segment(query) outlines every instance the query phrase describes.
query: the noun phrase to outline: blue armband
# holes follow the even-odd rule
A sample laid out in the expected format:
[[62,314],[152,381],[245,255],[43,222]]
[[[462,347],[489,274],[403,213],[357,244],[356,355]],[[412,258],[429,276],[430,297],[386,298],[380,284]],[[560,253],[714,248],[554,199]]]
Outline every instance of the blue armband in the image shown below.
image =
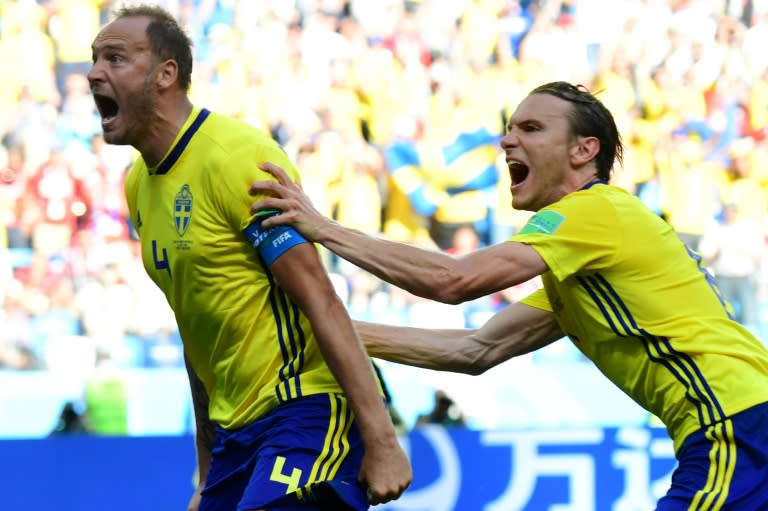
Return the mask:
[[261,227],[262,221],[281,212],[275,210],[269,210],[260,215],[247,227],[243,231],[246,236],[260,255],[268,267],[279,257],[295,245],[303,243],[307,243],[307,241],[299,232],[289,225],[281,225],[265,229]]

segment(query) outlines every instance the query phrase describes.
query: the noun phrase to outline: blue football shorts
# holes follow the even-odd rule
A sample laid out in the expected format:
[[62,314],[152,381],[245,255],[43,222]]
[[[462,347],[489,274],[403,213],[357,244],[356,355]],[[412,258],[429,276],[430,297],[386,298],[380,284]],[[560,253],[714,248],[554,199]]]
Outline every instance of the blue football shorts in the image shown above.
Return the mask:
[[747,511],[768,510],[768,402],[736,414],[731,417],[692,434],[685,440],[678,455],[678,468],[673,472],[671,487],[667,494],[658,502],[657,511],[707,510]]
[[278,406],[266,416],[235,432],[217,428],[210,469],[202,495],[199,511],[241,511],[264,509],[284,511],[296,509],[307,510],[361,511],[369,508],[365,487],[357,481],[364,450],[360,435],[347,400],[342,394],[319,394],[287,402]]

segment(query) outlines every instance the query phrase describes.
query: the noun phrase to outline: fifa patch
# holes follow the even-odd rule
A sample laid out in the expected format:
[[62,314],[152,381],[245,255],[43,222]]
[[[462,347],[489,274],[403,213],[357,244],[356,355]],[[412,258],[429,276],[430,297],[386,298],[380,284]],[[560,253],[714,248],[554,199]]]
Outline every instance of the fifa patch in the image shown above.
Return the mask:
[[554,234],[564,221],[565,217],[561,214],[555,211],[546,210],[536,213],[521,230],[519,234]]

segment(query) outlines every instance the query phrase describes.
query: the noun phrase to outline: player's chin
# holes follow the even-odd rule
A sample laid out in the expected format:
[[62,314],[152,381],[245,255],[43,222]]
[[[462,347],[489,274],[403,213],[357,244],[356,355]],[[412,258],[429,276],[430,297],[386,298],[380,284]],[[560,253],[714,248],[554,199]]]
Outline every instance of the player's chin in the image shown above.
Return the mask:
[[526,211],[530,210],[530,201],[526,200],[521,196],[513,196],[512,203],[512,207],[517,210]]
[[512,190],[512,206],[515,210],[535,212],[542,206],[542,200],[536,193],[530,193],[530,190],[520,187],[520,188]]
[[117,130],[104,128],[102,132],[105,143],[116,145],[123,145],[127,144],[125,135]]

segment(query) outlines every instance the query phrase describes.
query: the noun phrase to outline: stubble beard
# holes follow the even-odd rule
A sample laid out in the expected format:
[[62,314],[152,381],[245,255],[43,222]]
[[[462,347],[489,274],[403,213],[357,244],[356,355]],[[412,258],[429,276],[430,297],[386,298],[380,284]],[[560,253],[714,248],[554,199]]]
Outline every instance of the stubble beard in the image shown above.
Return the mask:
[[105,132],[105,141],[112,144],[119,145],[130,145],[138,150],[141,150],[140,145],[147,139],[156,110],[157,101],[151,86],[152,75],[147,75],[140,93],[133,94],[126,98],[125,105],[126,110],[130,112],[130,116],[126,121],[127,125],[121,136],[117,134],[110,141]]

